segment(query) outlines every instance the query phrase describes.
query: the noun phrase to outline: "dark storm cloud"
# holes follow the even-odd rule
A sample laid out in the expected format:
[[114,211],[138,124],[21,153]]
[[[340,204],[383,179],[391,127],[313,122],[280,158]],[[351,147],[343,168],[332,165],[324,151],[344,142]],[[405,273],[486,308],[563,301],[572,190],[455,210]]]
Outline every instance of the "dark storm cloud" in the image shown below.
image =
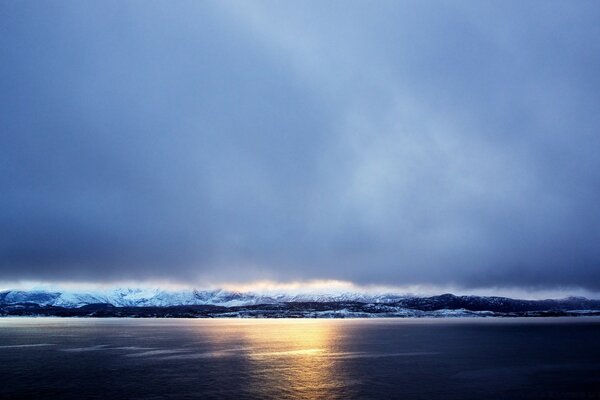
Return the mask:
[[507,3],[381,2],[374,7],[362,2],[229,2],[57,2],[45,4],[5,1],[0,4],[0,185],[0,279],[112,281],[122,279],[169,279],[186,282],[255,280],[337,279],[366,284],[451,284],[468,287],[505,286],[541,287],[574,286],[600,290],[600,74],[600,7],[593,2]]

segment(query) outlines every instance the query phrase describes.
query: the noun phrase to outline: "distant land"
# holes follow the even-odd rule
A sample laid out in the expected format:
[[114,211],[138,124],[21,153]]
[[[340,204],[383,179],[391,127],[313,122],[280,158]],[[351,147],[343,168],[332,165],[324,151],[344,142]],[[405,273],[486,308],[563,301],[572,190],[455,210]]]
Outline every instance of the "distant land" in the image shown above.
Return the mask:
[[581,297],[570,297],[562,299],[526,300],[503,297],[442,295],[426,297],[407,295],[351,293],[331,294],[284,294],[270,295],[222,290],[205,290],[171,291],[124,288],[100,292],[79,292],[36,290],[8,290],[0,292],[0,316],[110,317],[167,318],[219,318],[228,317],[251,318],[363,318],[382,317],[411,318],[428,317],[440,318],[459,317],[540,317],[563,316],[600,316],[600,300],[593,300]]

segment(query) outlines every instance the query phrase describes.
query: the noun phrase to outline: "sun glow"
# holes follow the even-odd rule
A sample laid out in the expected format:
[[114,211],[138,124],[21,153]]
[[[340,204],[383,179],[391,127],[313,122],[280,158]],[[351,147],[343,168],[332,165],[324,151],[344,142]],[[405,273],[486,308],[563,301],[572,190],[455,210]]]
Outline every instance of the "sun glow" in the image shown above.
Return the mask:
[[224,289],[241,292],[258,292],[262,293],[277,292],[295,293],[300,292],[304,293],[317,292],[325,292],[329,293],[334,292],[354,291],[360,288],[349,281],[333,280],[318,280],[302,281],[282,282],[270,281],[266,280],[264,281],[257,281],[242,283],[225,283],[219,286]]

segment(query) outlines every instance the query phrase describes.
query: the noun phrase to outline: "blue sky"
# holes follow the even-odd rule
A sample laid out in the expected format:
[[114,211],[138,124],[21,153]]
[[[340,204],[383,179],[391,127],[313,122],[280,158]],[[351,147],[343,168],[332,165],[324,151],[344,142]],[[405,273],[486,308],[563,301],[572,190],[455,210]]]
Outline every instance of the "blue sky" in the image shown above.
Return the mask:
[[600,27],[598,2],[422,1],[393,2],[335,1],[323,2],[61,1],[44,3],[0,0],[0,281],[97,282],[166,280],[178,283],[337,280],[363,285],[452,285],[465,288],[600,289]]

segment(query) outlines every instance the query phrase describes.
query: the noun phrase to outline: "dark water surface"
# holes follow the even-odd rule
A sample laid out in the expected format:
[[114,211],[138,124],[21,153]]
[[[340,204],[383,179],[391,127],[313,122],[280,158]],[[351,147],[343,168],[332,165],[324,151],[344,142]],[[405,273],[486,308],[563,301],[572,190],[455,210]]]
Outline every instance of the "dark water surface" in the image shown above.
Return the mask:
[[5,399],[33,398],[82,399],[180,399],[199,398],[340,399],[359,398],[452,399],[600,399],[600,318],[415,320],[411,319],[339,320],[234,320],[5,318],[0,320],[0,398]]

